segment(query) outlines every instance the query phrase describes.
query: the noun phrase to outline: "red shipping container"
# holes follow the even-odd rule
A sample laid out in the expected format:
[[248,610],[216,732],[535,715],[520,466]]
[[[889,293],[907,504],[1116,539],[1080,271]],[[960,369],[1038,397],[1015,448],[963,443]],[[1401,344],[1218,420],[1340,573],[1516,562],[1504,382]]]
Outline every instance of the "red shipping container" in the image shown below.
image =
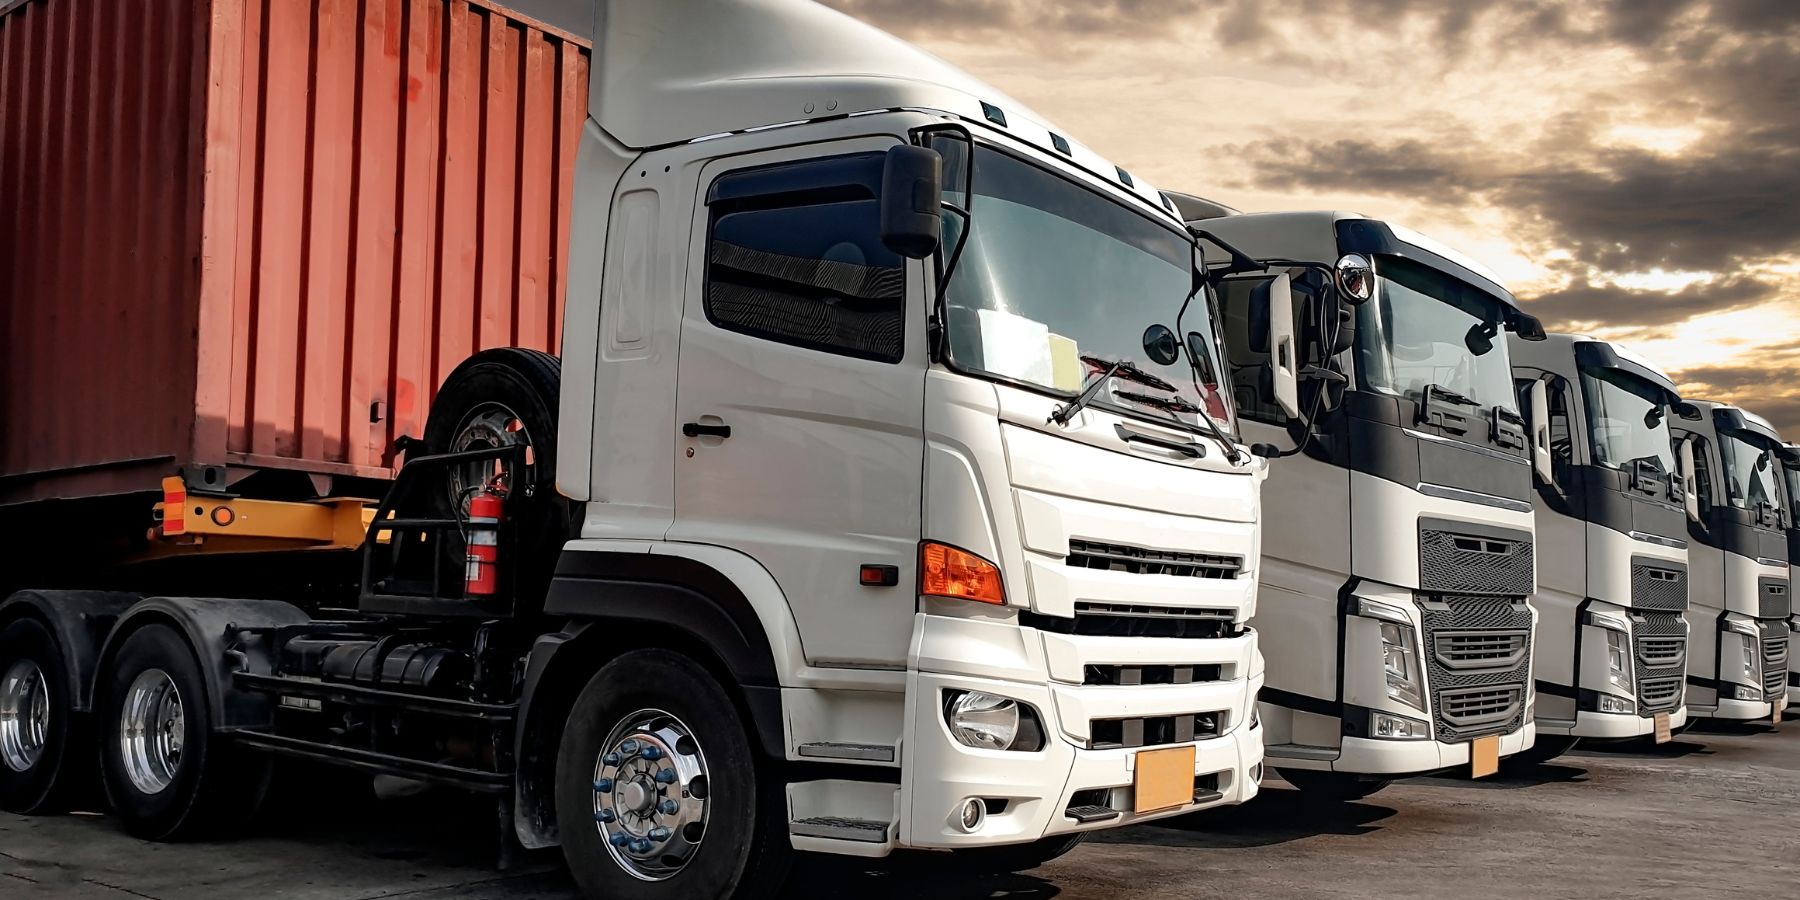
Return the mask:
[[0,0],[0,398],[0,503],[156,490],[160,477],[192,464],[243,472],[276,467],[323,475],[389,476],[396,436],[421,434],[432,395],[448,371],[477,349],[512,345],[556,351],[560,333],[574,159],[585,119],[590,45],[481,0]]

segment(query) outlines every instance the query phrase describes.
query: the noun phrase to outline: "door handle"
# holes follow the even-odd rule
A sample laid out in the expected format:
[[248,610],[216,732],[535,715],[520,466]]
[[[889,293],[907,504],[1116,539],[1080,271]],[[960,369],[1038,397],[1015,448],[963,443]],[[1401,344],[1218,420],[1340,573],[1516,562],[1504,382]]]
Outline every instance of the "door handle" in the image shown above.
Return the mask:
[[682,426],[683,436],[692,437],[708,436],[723,439],[731,437],[731,426],[722,424],[706,424],[698,422],[689,422]]
[[1205,448],[1199,444],[1168,439],[1131,430],[1122,425],[1115,425],[1115,433],[1122,440],[1129,443],[1139,443],[1176,453],[1191,458],[1205,457]]

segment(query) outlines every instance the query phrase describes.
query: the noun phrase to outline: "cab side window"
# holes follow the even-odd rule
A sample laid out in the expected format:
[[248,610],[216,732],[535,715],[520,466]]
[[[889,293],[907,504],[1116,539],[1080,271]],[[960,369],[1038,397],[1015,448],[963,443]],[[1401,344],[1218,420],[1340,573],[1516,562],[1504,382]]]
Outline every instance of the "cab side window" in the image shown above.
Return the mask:
[[883,154],[866,152],[730,173],[716,180],[708,196],[709,218],[705,307],[709,319],[722,328],[814,350],[886,362],[899,362],[904,350],[905,260],[884,246],[880,236],[878,188]]

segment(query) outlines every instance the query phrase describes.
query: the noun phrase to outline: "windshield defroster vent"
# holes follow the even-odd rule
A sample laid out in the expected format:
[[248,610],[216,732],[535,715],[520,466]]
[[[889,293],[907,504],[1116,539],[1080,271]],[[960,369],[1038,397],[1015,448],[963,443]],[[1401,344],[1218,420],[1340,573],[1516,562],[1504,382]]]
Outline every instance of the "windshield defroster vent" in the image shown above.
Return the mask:
[[1071,539],[1065,564],[1073,567],[1128,572],[1133,574],[1166,575],[1220,579],[1237,578],[1243,561],[1237,557],[1176,551],[1162,551],[1128,545]]

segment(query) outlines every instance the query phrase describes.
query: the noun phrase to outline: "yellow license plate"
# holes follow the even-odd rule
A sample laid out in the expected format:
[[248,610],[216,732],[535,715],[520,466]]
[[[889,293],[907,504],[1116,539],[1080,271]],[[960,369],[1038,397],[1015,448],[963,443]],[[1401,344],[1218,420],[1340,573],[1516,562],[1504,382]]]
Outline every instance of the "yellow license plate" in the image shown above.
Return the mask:
[[1134,811],[1139,814],[1164,810],[1189,804],[1193,799],[1196,750],[1192,745],[1140,752],[1136,755],[1134,787],[1135,798]]
[[1654,714],[1654,744],[1664,744],[1672,741],[1672,731],[1669,714],[1665,712]]
[[1497,734],[1476,738],[1470,747],[1471,778],[1481,778],[1497,773],[1499,764],[1499,744],[1500,738]]

